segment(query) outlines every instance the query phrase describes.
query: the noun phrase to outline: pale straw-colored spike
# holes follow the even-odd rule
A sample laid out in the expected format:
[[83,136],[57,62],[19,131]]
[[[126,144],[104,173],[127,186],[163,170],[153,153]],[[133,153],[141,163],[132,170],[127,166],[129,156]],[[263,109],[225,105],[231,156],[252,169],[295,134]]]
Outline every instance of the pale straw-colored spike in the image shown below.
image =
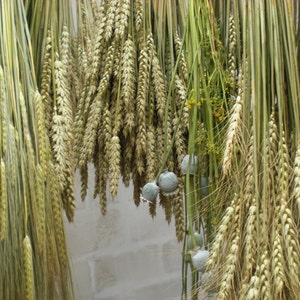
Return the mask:
[[132,162],[134,158],[133,152],[132,149],[134,149],[135,142],[135,138],[134,134],[129,135],[131,136],[127,136],[125,142],[123,152],[122,150],[123,157],[122,161],[124,165],[123,167],[124,169],[123,174],[124,172],[123,178],[123,182],[126,187],[127,187],[131,184],[130,183],[132,168]]
[[38,141],[39,149],[39,161],[43,171],[45,177],[47,173],[47,162],[48,152],[46,138],[46,131],[45,120],[44,105],[42,101],[42,97],[37,89],[34,94],[35,114],[36,112],[37,124]]
[[107,43],[112,37],[116,25],[115,23],[115,19],[117,11],[118,1],[114,0],[111,0],[108,6],[108,8],[106,14],[106,21],[104,33],[104,37]]
[[157,205],[156,201],[149,201],[148,206],[149,204],[149,213],[152,218],[154,218],[156,215],[156,211]]
[[57,244],[57,251],[59,255],[59,260],[62,266],[68,266],[68,260],[65,241],[65,234],[63,221],[62,216],[62,204],[59,187],[53,162],[49,161],[48,164],[48,169],[47,180],[49,192],[49,197],[51,204],[53,216],[53,221],[55,233]]
[[65,126],[65,117],[61,115],[57,114],[56,109],[53,116],[52,135],[52,144],[53,152],[55,160],[55,166],[57,177],[58,177],[61,190],[63,190],[66,184],[66,178],[65,173],[68,168],[68,162],[67,164],[68,156],[68,147],[67,143],[68,139]]
[[114,60],[115,46],[114,44],[109,47],[107,55],[105,62],[106,62],[105,70],[98,87],[97,92],[98,93],[96,97],[90,106],[88,118],[84,135],[83,142],[80,155],[79,165],[81,165],[88,161],[92,160],[96,140],[97,130],[101,121],[101,117],[103,106],[103,98],[109,87],[110,83],[110,79],[112,75],[113,64]]
[[281,232],[282,237],[281,239],[282,247],[284,248],[285,260],[285,265],[284,265],[287,278],[289,282],[290,288],[293,291],[300,291],[300,281],[299,283],[300,272],[299,268],[300,262],[300,255],[299,240],[297,232],[296,226],[293,220],[293,216],[291,210],[287,207],[287,203],[282,203],[280,210],[282,231]]
[[273,281],[273,299],[280,299],[282,296],[283,291],[286,280],[283,264],[284,263],[283,252],[280,241],[280,236],[278,232],[275,232],[273,239],[273,244],[270,246],[272,247],[271,252],[272,250],[271,257],[272,257],[271,264],[271,270]]
[[47,36],[45,42],[45,46],[44,50],[43,59],[41,79],[41,94],[44,107],[45,111],[45,123],[46,127],[50,132],[51,126],[51,122],[53,111],[53,100],[51,96],[50,96],[52,76],[52,33],[49,29],[47,32]]
[[28,235],[27,234],[23,240],[22,250],[23,248],[23,257],[24,275],[26,287],[25,299],[28,300],[33,300],[35,299],[34,280],[33,259],[33,253],[30,239]]
[[177,241],[179,242],[183,241],[185,229],[184,209],[183,202],[183,192],[182,194],[183,189],[183,185],[181,181],[180,181],[175,195],[173,201],[173,212],[175,219],[175,229]]
[[260,281],[258,276],[256,275],[252,275],[249,282],[249,289],[247,292],[246,297],[243,297],[243,296],[239,299],[252,300],[260,300],[259,283]]
[[140,175],[143,173],[144,165],[144,159],[146,152],[146,141],[147,137],[146,130],[147,130],[146,125],[146,112],[149,82],[149,77],[150,65],[149,54],[146,46],[144,46],[140,53],[139,60],[138,88],[137,91],[137,121],[138,125],[137,130],[136,156],[137,166],[137,170]]
[[271,299],[272,295],[271,294],[272,276],[270,272],[270,259],[268,251],[266,249],[262,255],[261,259],[260,270],[259,281],[260,279],[260,292],[262,299]]
[[[177,75],[175,75],[174,82],[174,90],[176,97],[176,108],[179,115],[179,113],[181,109],[182,103],[186,103],[187,99],[187,94],[186,87],[183,82],[181,78]],[[181,118],[182,128],[184,128],[186,130],[188,130],[189,126],[189,114],[188,109],[185,104],[185,107],[184,105]]]
[[128,35],[127,39],[124,44],[122,53],[121,64],[121,85],[122,83],[121,94],[122,100],[124,104],[124,109],[126,117],[124,121],[124,127],[123,132],[126,137],[129,134],[134,130],[135,124],[135,105],[136,83],[136,47],[132,39],[131,35]]
[[233,16],[230,16],[229,21],[229,45],[228,50],[229,48],[228,57],[228,65],[230,77],[234,89],[236,77],[236,30],[235,21]]
[[109,168],[110,176],[109,181],[110,191],[113,198],[117,195],[120,175],[120,159],[121,153],[120,140],[118,136],[113,136],[110,143],[109,160]]
[[184,130],[182,124],[179,119],[177,115],[173,120],[172,124],[173,126],[173,133],[179,121],[179,123],[176,134],[176,138],[174,142],[177,159],[177,163],[180,167],[183,160],[183,159],[187,152],[187,141],[185,137],[184,136]]
[[37,238],[38,246],[40,251],[43,251],[45,247],[46,239],[46,222],[45,201],[45,176],[42,167],[39,163],[36,167],[36,176],[35,180],[36,184],[36,212],[35,219],[37,220],[36,224]]
[[[168,196],[160,190],[159,193],[159,203],[162,207],[165,213],[165,219],[169,225],[170,223],[172,218],[173,212],[173,196]],[[176,230],[176,227],[175,228]]]
[[179,36],[177,30],[175,33],[175,38],[174,38],[176,54],[178,56],[180,55],[179,64],[179,66],[182,76],[184,80],[184,82],[187,82],[188,78],[188,73],[186,60],[184,55],[184,51],[181,51],[181,54],[180,51],[181,47],[182,49],[182,41]]
[[146,158],[146,165],[147,169],[146,174],[146,180],[149,181],[153,180],[153,178],[155,178],[158,168],[158,166],[156,158],[155,147],[156,143],[155,136],[155,129],[153,125],[149,125],[147,133],[147,139]]
[[236,216],[238,216],[240,210],[240,206],[238,204],[239,200],[237,196],[236,194],[230,206],[227,207],[224,215],[217,230],[217,232],[212,245],[210,252],[210,256],[207,265],[208,268],[212,268],[217,264],[221,254],[223,241],[227,239],[233,226],[234,225]]
[[294,160],[293,173],[293,189],[292,194],[294,198],[295,203],[297,208],[298,219],[300,220],[300,142],[298,142],[297,150],[296,151]]
[[8,213],[7,192],[6,171],[6,167],[3,158],[1,158],[0,171],[0,189],[1,187],[0,196],[0,242],[7,237],[8,221]]
[[7,131],[8,125],[7,116],[8,116],[6,104],[7,101],[5,100],[6,96],[6,92],[4,82],[4,76],[2,67],[0,65],[0,103],[1,123],[1,130],[0,128],[1,137],[0,135],[1,141],[1,145],[2,149],[1,150],[4,156],[6,154],[7,146]]
[[81,190],[80,195],[81,193],[81,200],[84,201],[86,197],[87,193],[88,185],[88,167],[86,163],[85,165],[81,166],[80,169],[80,174]]
[[115,33],[118,38],[121,39],[123,38],[128,27],[130,12],[130,0],[122,0],[118,7],[119,7],[117,15],[118,15],[118,18],[115,19],[119,20],[115,22],[116,24],[116,26]]
[[143,28],[144,12],[143,0],[134,0],[134,15],[135,23],[134,21],[136,32],[137,30],[138,37],[142,37]]
[[250,207],[249,207],[244,236],[245,242],[243,253],[242,281],[241,284],[242,286],[241,291],[241,295],[248,297],[248,282],[251,281],[251,277],[256,265],[256,259],[258,246],[257,243],[257,234],[256,230],[257,222],[257,206],[256,201],[254,198]]
[[227,133],[225,148],[223,156],[222,169],[223,176],[226,176],[231,172],[232,168],[232,161],[234,153],[234,147],[238,140],[242,126],[242,100],[240,95],[238,95],[232,109],[231,116],[230,115],[229,125]]
[[58,59],[58,52],[56,58],[54,65],[55,78],[56,98],[56,103],[57,113],[62,116],[63,116],[65,120],[65,125],[64,123],[66,133],[68,136],[68,140],[72,141],[73,137],[73,110],[72,103],[70,97],[70,88],[67,77],[68,77],[67,71],[62,61]]
[[103,53],[105,45],[104,34],[106,23],[107,17],[105,13],[105,9],[102,5],[99,9],[99,18],[96,23],[95,34],[95,40],[93,45],[93,49],[91,50],[92,54],[90,59],[91,59],[91,72],[90,74],[88,69],[87,72],[88,70],[87,77],[93,82],[98,75],[100,70],[101,62],[101,60]]
[[73,171],[72,173],[66,172],[66,180],[65,187],[62,194],[64,208],[69,222],[73,222],[74,218],[75,208],[76,207],[75,202],[75,197],[73,188],[74,186],[74,180]]
[[231,245],[226,257],[223,268],[224,270],[222,274],[222,276],[220,284],[220,290],[218,291],[217,298],[219,300],[225,300],[232,299],[233,294],[235,290],[235,285],[234,280],[237,273],[239,272],[238,267],[240,248],[240,232],[239,228],[235,228],[237,229],[234,229],[234,236],[231,242]]
[[156,110],[159,118],[162,120],[164,119],[165,112],[167,100],[167,93],[165,80],[163,72],[160,64],[152,37],[151,38],[151,48],[152,54],[151,75],[151,84],[153,85],[154,89],[155,96],[156,102]]
[[61,61],[63,65],[66,69],[67,70],[67,74],[69,74],[70,60],[70,41],[69,34],[67,26],[64,25],[63,28],[61,40],[61,46],[60,51],[61,57]]
[[[35,149],[33,147],[32,141],[29,129],[28,118],[27,110],[25,102],[24,96],[21,90],[20,91],[19,100],[21,115],[22,122],[24,135],[24,141],[26,149],[27,162],[29,173],[33,176],[35,176],[35,165],[36,161],[35,157],[36,157],[35,153]],[[35,188],[32,183],[30,183],[31,193],[35,195]],[[17,133],[16,130],[15,133]]]

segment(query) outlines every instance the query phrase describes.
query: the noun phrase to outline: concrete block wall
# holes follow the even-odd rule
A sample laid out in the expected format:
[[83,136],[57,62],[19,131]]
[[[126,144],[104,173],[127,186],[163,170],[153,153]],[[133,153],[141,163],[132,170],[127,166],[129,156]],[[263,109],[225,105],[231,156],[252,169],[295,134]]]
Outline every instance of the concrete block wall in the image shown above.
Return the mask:
[[157,300],[180,299],[181,289],[181,258],[182,244],[177,242],[175,234],[174,219],[169,226],[164,219],[164,214],[161,207],[157,206],[157,216],[153,220],[148,213],[148,204],[142,203],[136,208],[132,198],[132,187],[125,188],[121,183],[117,198],[113,200],[108,199],[108,207],[106,216],[101,215],[98,198],[93,199],[94,173],[91,169],[89,175],[89,189],[86,199],[83,203],[80,198],[80,186],[79,175],[76,174],[75,190],[77,202],[74,223],[65,222],[66,233],[71,262],[76,300]]

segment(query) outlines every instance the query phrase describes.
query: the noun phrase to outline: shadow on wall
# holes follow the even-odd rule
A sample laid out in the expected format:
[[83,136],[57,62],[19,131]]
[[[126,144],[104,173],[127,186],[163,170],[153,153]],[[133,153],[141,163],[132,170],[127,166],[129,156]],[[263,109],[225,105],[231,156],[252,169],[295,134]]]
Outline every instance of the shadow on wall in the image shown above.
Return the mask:
[[93,201],[94,171],[89,170],[89,188],[86,200],[81,203],[80,194],[80,186],[79,173],[76,174],[75,189],[77,204],[74,223],[65,222],[66,233],[71,262],[76,300],[157,300],[180,299],[181,289],[181,258],[182,244],[177,243],[175,232],[174,219],[169,226],[164,218],[164,214],[161,207],[157,207],[157,217],[153,220],[148,212],[148,204],[142,203],[137,208],[132,198],[132,187],[126,188],[121,183],[117,198],[113,200],[108,199],[107,215],[102,217],[97,197]]

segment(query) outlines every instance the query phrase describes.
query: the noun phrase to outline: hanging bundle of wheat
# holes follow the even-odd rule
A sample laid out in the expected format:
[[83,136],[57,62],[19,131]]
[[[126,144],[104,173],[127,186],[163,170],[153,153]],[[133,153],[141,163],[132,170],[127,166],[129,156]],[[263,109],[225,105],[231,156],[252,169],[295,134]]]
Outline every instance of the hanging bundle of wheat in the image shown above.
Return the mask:
[[38,89],[35,72],[31,40],[27,23],[25,7],[22,1],[0,1],[0,118],[1,122],[0,145],[1,164],[0,183],[0,299],[72,299],[73,295],[69,264],[66,249],[62,215],[62,201],[59,182],[47,132],[44,113],[45,105],[42,97]]

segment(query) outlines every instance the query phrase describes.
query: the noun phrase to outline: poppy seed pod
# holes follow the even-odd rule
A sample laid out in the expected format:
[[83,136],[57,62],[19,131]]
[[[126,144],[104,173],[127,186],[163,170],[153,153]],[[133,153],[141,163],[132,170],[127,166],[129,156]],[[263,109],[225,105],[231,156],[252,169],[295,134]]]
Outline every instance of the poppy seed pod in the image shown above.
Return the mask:
[[149,182],[144,185],[142,189],[142,196],[144,200],[154,202],[158,196],[159,188],[155,182]]
[[194,238],[193,240],[192,236],[189,236],[187,240],[187,248],[188,250],[192,250],[196,248],[201,248],[203,245],[203,239],[202,235],[197,232],[195,232],[194,234]]
[[177,189],[178,185],[178,179],[176,175],[172,172],[168,171],[164,171],[159,177],[159,185],[161,189],[164,193],[172,193]]
[[[190,158],[190,155],[185,155],[185,156],[182,161],[181,166],[181,167],[183,174],[186,174],[189,166],[189,174],[192,175],[196,174],[198,169],[198,157],[196,155],[192,155]],[[189,165],[190,162],[190,167]]]
[[205,272],[206,266],[207,260],[208,262],[209,255],[209,251],[205,250],[199,250],[193,255],[192,256],[192,263],[194,268],[198,271],[203,272],[201,273]]

